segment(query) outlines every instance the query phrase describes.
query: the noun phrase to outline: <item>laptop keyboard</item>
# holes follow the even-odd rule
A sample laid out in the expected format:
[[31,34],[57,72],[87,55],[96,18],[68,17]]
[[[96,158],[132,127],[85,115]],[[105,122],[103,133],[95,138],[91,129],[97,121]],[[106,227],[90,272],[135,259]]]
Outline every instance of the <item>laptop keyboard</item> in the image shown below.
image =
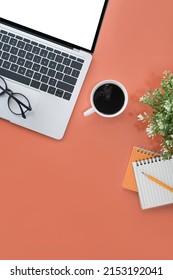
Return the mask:
[[64,99],[70,100],[76,83],[83,65],[84,61],[83,59],[77,57],[61,51],[60,50],[51,48],[47,46],[9,32],[4,30],[0,30],[0,75],[7,77],[23,84],[28,85],[32,87]]

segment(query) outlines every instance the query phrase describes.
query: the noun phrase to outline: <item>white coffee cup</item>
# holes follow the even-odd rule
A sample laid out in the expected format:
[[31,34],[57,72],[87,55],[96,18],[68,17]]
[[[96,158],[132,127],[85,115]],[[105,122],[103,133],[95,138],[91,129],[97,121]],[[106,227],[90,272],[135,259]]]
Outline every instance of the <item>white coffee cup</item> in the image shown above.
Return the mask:
[[101,116],[109,118],[118,116],[119,115],[124,111],[127,105],[128,101],[128,95],[127,91],[123,85],[119,82],[114,80],[105,80],[95,85],[93,89],[90,96],[91,108],[90,108],[83,113],[84,116],[88,116],[93,113],[95,112]]

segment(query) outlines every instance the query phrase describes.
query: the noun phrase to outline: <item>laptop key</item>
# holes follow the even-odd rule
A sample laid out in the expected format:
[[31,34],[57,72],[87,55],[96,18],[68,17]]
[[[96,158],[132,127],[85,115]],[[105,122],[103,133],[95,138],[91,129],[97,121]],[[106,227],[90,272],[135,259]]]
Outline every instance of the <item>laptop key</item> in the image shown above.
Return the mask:
[[35,72],[33,77],[34,79],[39,81],[41,77],[41,74],[36,72]]
[[48,51],[44,49],[42,49],[40,53],[40,54],[42,57],[46,57],[48,53]]
[[63,96],[64,91],[63,90],[57,89],[55,93],[56,96],[61,97]]
[[4,44],[2,50],[8,52],[9,52],[9,51],[11,47],[10,45],[6,44]]
[[23,50],[19,50],[18,55],[19,56],[23,58],[25,57],[26,53],[27,52]]
[[26,74],[26,76],[32,78],[32,77],[34,73],[35,72],[29,69],[27,69]]
[[76,57],[71,55],[69,57],[74,60],[76,60]]
[[67,58],[64,58],[63,63],[64,65],[69,66],[71,62],[71,60]]
[[49,79],[49,77],[45,75],[42,75],[41,82],[45,83],[46,85]]
[[7,34],[7,31],[3,30],[0,31],[2,34]]
[[9,53],[5,52],[4,51],[1,57],[5,60],[9,60],[8,59],[10,55]]
[[45,74],[47,74],[48,68],[43,66],[42,66],[40,70],[40,73]]
[[26,38],[24,38],[23,41],[27,43],[30,43],[30,40]]
[[72,68],[68,67],[65,67],[64,73],[70,75],[72,71]]
[[18,66],[15,64],[11,64],[10,70],[16,72],[17,72],[17,70],[19,66]]
[[23,40],[23,38],[21,36],[17,35],[16,34],[16,38],[19,40]]
[[22,41],[18,41],[17,46],[19,48],[23,49],[25,45],[26,44]]
[[64,99],[69,100],[70,100],[71,96],[71,94],[67,92],[65,92],[63,96]]
[[42,58],[41,63],[41,65],[46,66],[48,65],[49,61],[48,59],[44,58]]
[[21,66],[23,66],[25,62],[25,60],[23,58],[19,57],[17,61],[17,64]]
[[14,55],[11,55],[9,59],[10,62],[16,63],[18,57]]
[[52,78],[50,78],[49,83],[49,85],[54,86],[56,85],[57,80]]
[[54,60],[54,59],[56,55],[55,53],[51,52],[49,52],[48,57],[48,59],[53,60]]
[[16,46],[17,42],[17,39],[13,38],[11,38],[9,42],[10,45]]
[[77,81],[77,79],[73,77],[66,75],[65,75],[63,79],[63,81],[64,81],[72,85],[75,85]]
[[32,67],[32,71],[33,70],[37,72],[39,71],[40,67],[40,65],[36,63],[34,63]]
[[49,51],[53,51],[53,48],[47,46],[46,49]]
[[29,52],[27,52],[26,57],[26,59],[31,60],[33,59],[34,56],[35,55]]
[[41,83],[35,80],[32,80],[31,84],[29,85],[37,89],[39,88]]
[[26,85],[29,85],[31,80],[30,78],[26,77],[14,72],[8,70],[0,67],[0,71],[1,75],[5,77],[16,81]]
[[33,41],[31,41],[31,44],[35,46],[39,45],[38,44],[37,42]]
[[73,68],[78,69],[76,70],[81,70],[82,66],[82,64],[78,62],[74,61],[73,60],[70,66]]
[[63,59],[63,57],[59,55],[57,55],[55,59],[55,61],[61,63]]
[[18,72],[19,74],[24,75],[26,70],[27,69],[23,67],[21,66],[20,65]]
[[26,51],[31,52],[33,47],[32,45],[27,43],[24,48]]
[[55,87],[49,86],[48,91],[48,93],[53,94],[55,93],[56,89]]
[[10,32],[7,34],[12,37],[16,37],[14,36],[16,35]]
[[10,63],[9,61],[4,61],[3,65],[2,66],[7,69],[9,69],[11,64]]
[[56,68],[56,70],[60,71],[61,73],[63,71],[65,66],[59,63],[58,64]]
[[39,44],[40,49],[41,48],[44,48],[45,50],[46,46],[42,44]]
[[55,78],[59,80],[62,80],[63,76],[64,75],[60,72],[57,72]]
[[56,65],[57,66],[56,62],[52,61],[50,61],[48,67],[52,69],[55,69]]
[[2,40],[2,42],[8,43],[10,39],[10,37],[5,35],[3,35]]
[[41,57],[37,55],[35,55],[33,61],[37,63],[40,63],[41,59]]
[[61,54],[61,51],[55,49],[54,52],[57,54]]
[[42,82],[40,89],[41,90],[47,92],[48,86],[49,85],[47,85],[43,83]]
[[70,56],[66,53],[62,52],[61,55],[65,57],[69,57]]
[[26,61],[24,66],[29,69],[32,67],[33,63],[31,61],[27,60]]
[[75,69],[74,68],[71,75],[74,77],[78,78],[78,77],[80,73],[81,72]]
[[79,58],[78,57],[77,61],[83,63],[84,63],[84,60]]
[[38,55],[40,51],[40,48],[35,46],[34,47],[32,51],[32,53],[37,54]]
[[58,81],[56,87],[57,85],[57,88],[67,91],[71,93],[73,92],[74,86],[73,86],[69,84],[67,84],[61,81]]
[[52,69],[49,69],[48,73],[47,74],[48,76],[53,78],[55,75],[56,71]]
[[19,50],[15,47],[12,47],[10,52],[12,52],[10,53],[16,55],[18,51]]

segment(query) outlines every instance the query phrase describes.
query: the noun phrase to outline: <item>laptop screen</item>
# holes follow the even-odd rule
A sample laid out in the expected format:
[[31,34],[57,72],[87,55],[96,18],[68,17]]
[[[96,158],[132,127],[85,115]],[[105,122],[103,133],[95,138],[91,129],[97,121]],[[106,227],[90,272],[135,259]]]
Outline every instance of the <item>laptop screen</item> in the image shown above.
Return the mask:
[[32,0],[28,1],[18,0],[7,0],[1,1],[0,10],[0,16],[5,19],[40,32],[62,40],[91,51],[93,46],[94,41],[97,30],[105,2],[105,0],[46,0]]

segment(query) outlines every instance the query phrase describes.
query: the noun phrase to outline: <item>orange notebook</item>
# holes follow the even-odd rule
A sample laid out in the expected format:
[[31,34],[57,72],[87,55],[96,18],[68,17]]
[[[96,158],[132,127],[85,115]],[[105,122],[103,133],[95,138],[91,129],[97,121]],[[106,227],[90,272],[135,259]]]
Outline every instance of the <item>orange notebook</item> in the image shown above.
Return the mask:
[[153,151],[146,148],[140,147],[138,147],[134,146],[132,150],[128,164],[124,178],[122,185],[122,188],[129,189],[127,190],[136,191],[137,193],[136,179],[135,181],[134,173],[132,165],[132,162],[139,161],[137,160],[142,160],[148,158],[155,157],[161,154],[158,152]]

